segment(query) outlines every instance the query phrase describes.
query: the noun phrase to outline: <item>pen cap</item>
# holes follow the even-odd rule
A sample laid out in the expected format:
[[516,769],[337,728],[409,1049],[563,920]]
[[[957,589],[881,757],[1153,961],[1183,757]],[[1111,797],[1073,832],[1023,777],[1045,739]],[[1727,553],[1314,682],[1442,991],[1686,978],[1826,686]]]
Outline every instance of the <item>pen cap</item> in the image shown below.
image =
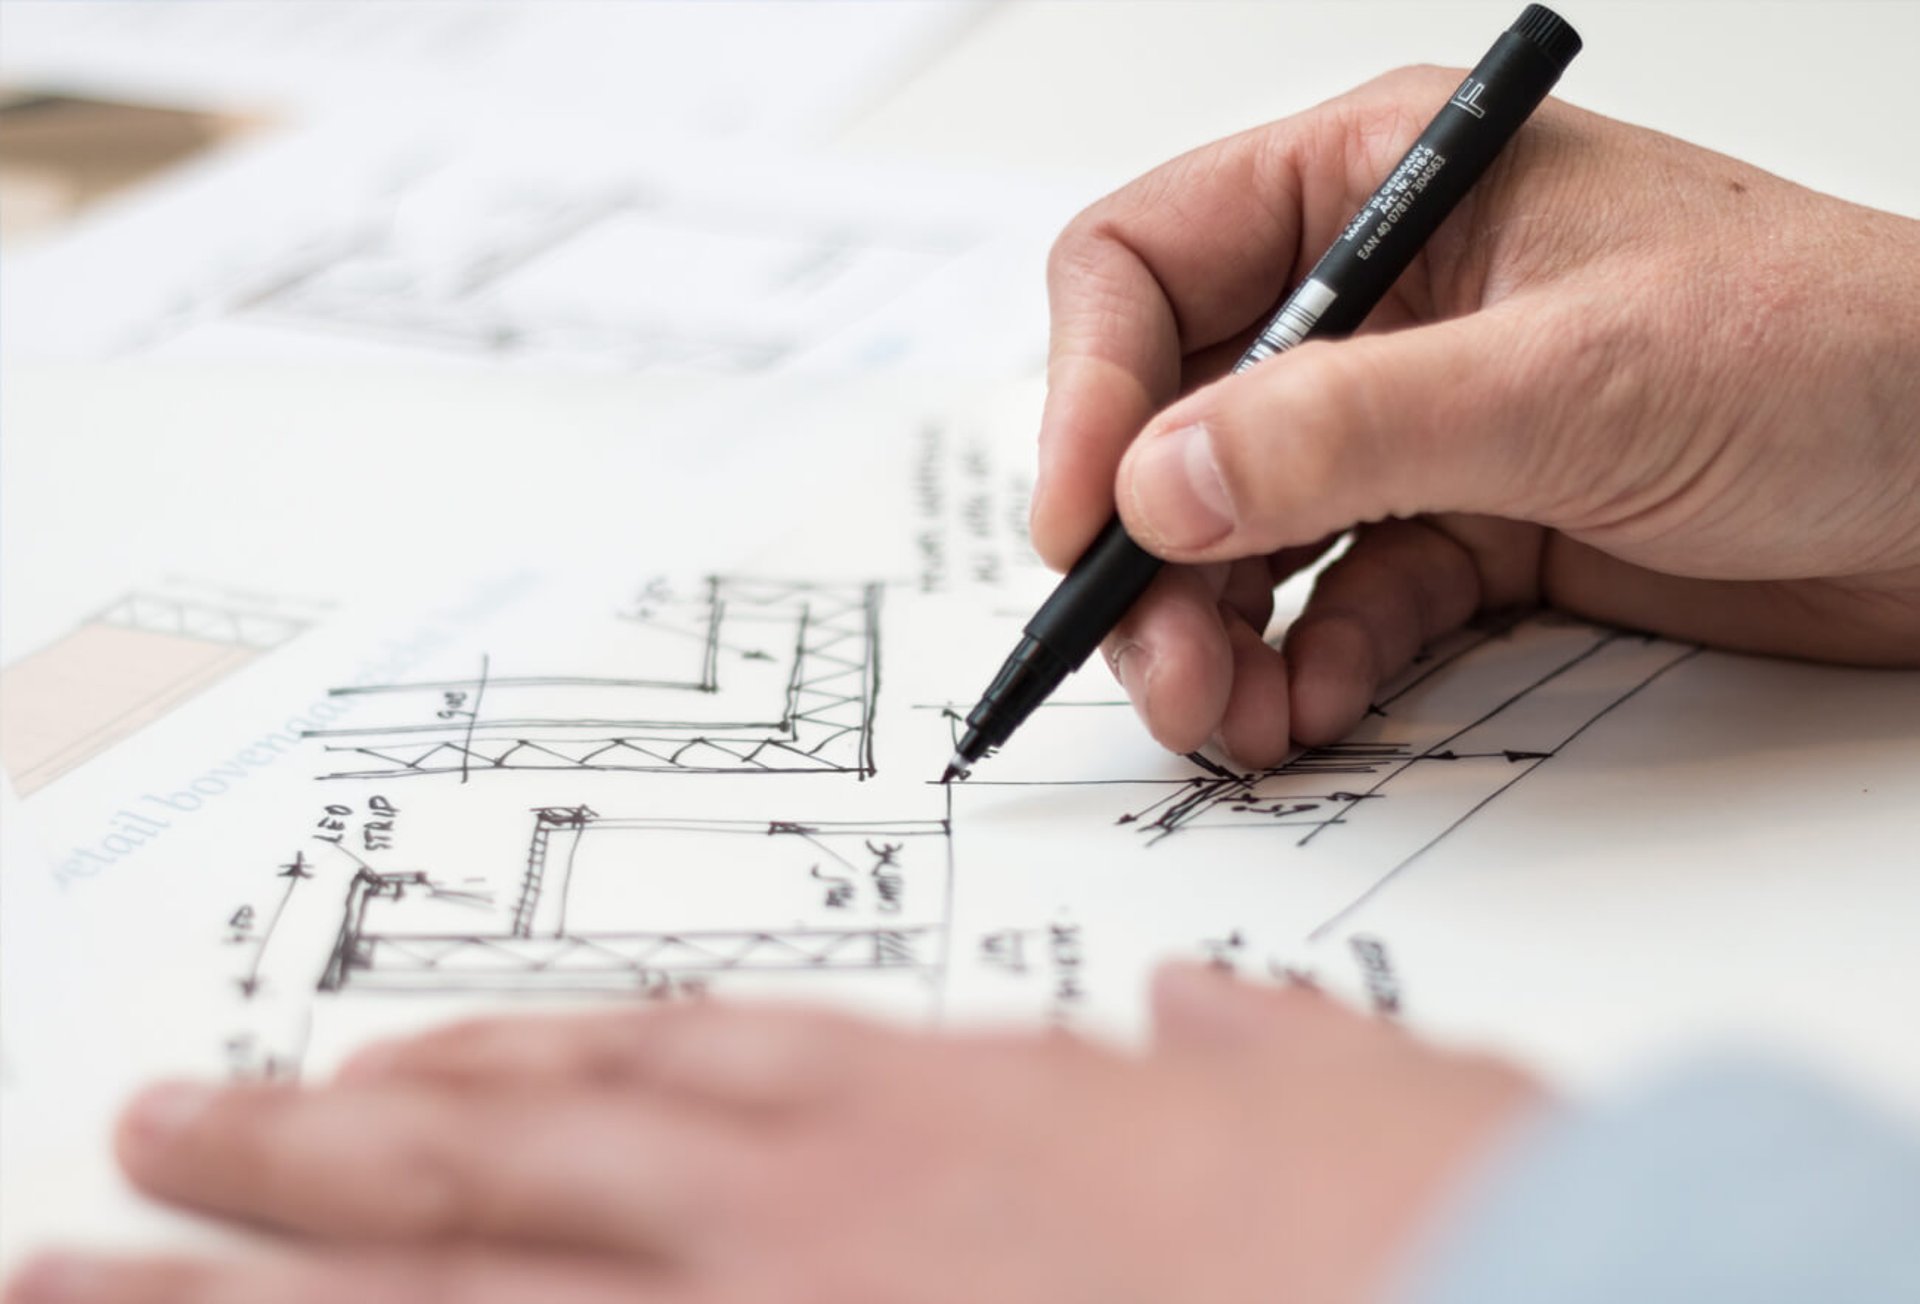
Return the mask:
[[1550,8],[1539,4],[1529,4],[1507,31],[1531,42],[1555,64],[1558,73],[1563,73],[1582,47],[1582,41],[1575,29]]

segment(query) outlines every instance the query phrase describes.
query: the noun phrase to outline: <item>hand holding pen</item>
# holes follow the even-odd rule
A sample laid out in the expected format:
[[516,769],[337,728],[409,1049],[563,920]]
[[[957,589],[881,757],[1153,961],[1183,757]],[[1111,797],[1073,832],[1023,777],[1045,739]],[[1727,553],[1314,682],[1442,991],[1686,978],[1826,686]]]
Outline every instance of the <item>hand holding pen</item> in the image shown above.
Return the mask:
[[[1726,647],[1864,664],[1920,664],[1920,300],[1920,223],[1809,191],[1735,160],[1551,101],[1542,106],[1349,340],[1304,343],[1241,374],[1225,374],[1267,319],[1277,287],[1295,285],[1461,83],[1458,72],[1408,68],[1309,111],[1180,157],[1085,211],[1058,240],[1050,266],[1053,336],[1032,527],[1039,552],[1059,569],[1076,560],[1115,512],[1142,548],[1171,562],[1101,646],[1156,739],[1177,752],[1215,743],[1247,765],[1338,738],[1361,718],[1374,690],[1429,642],[1486,609],[1532,603]],[[1352,533],[1278,649],[1263,641],[1275,586]]]

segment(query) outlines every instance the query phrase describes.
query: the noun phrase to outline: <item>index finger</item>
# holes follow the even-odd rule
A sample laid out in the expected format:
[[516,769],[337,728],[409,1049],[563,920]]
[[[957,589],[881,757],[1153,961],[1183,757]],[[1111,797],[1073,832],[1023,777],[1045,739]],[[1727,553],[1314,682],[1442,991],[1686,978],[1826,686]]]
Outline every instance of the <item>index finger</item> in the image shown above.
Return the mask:
[[1330,240],[1371,186],[1379,158],[1411,140],[1420,123],[1405,106],[1419,102],[1438,70],[1399,71],[1300,114],[1221,140],[1172,160],[1089,207],[1069,224],[1053,247],[1048,266],[1051,333],[1047,398],[1041,422],[1039,467],[1031,520],[1034,545],[1049,564],[1064,570],[1114,513],[1113,482],[1123,452],[1151,417],[1179,394],[1183,357],[1229,341],[1275,306],[1304,261]]

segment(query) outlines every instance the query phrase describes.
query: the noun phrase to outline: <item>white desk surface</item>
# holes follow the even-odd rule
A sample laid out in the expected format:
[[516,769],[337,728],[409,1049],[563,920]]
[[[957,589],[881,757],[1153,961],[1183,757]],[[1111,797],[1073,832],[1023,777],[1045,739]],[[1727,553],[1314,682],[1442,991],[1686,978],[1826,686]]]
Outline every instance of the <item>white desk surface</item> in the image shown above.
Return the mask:
[[[845,126],[837,143],[859,153],[943,158],[1053,172],[1079,170],[1110,186],[1198,144],[1310,106],[1393,67],[1414,62],[1469,66],[1522,8],[1518,0],[1013,0],[995,5],[941,57]],[[1920,147],[1914,141],[1913,58],[1920,49],[1920,5],[1910,1],[1729,3],[1695,0],[1569,0],[1557,8],[1582,34],[1586,45],[1555,93],[1573,103],[1733,154],[1803,184],[1908,215],[1920,216]]]

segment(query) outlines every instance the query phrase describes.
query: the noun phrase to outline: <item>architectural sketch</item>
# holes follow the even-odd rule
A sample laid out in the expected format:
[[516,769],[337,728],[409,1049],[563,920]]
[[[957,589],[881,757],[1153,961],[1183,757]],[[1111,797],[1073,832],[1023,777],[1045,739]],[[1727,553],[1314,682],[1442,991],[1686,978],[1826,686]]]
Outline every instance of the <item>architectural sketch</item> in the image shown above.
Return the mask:
[[[1300,828],[1299,843],[1304,846],[1335,826],[1350,823],[1360,803],[1376,800],[1422,765],[1443,764],[1474,775],[1470,788],[1491,787],[1495,796],[1556,754],[1600,718],[1698,649],[1663,643],[1644,676],[1623,681],[1615,694],[1590,698],[1580,692],[1556,701],[1548,689],[1596,658],[1656,643],[1650,638],[1597,628],[1549,661],[1540,675],[1496,700],[1462,726],[1430,741],[1409,730],[1407,742],[1392,740],[1398,731],[1393,705],[1405,698],[1412,685],[1389,693],[1354,738],[1325,747],[1304,749],[1277,767],[1251,775],[1224,774],[1195,780],[1150,805],[1119,817],[1156,841],[1188,828],[1260,825]],[[1491,636],[1482,636],[1450,652],[1419,675],[1419,683],[1482,646]],[[1342,786],[1327,790],[1313,779],[1338,775]]]
[[[1116,811],[1112,820],[1153,846],[1206,833],[1275,829],[1293,853],[1285,861],[1327,906],[1309,937],[1322,938],[1402,871],[1651,683],[1700,652],[1698,647],[1542,614],[1464,632],[1432,648],[1372,706],[1366,719],[1343,742],[1298,751],[1279,766],[1242,774],[1195,754],[1186,775],[1059,777],[1035,772],[1016,747],[979,770],[964,789],[1040,786],[1097,791],[1116,788],[1115,806],[1137,791],[1149,794]],[[1086,731],[1087,706],[1037,711],[1028,732],[1062,726]],[[1053,725],[1049,715],[1073,716],[1064,726]],[[1063,754],[1041,743],[1030,752]],[[948,730],[957,736],[958,721],[949,713]]]
[[132,591],[88,618],[66,635],[0,671],[0,714],[5,716],[4,757],[6,769],[20,795],[29,795],[308,629],[312,616],[269,598],[211,592],[202,597],[196,585],[191,596],[160,590]]
[[822,585],[729,577],[710,579],[695,598],[643,601],[610,626],[596,648],[566,650],[575,665],[560,673],[507,673],[483,655],[472,678],[335,688],[333,695],[361,699],[352,724],[313,731],[336,761],[326,779],[479,774],[531,770],[575,770],[849,774],[863,778],[874,773],[874,709],[879,683],[880,585]]
[[625,369],[658,366],[726,373],[761,372],[878,308],[909,284],[966,251],[969,242],[952,231],[913,231],[841,217],[829,220],[635,183],[613,185],[519,178],[509,183],[463,176],[456,171],[426,173],[404,184],[391,204],[370,208],[356,227],[337,230],[236,307],[237,320],[332,332],[471,356],[593,358]]
[[[859,823],[605,818],[585,806],[539,808],[510,893],[477,895],[419,873],[358,872],[349,886],[338,937],[319,984],[322,991],[449,992],[644,992],[732,973],[868,973],[910,978],[936,997],[945,969],[950,856],[947,820]],[[475,925],[476,902],[486,918]]]

